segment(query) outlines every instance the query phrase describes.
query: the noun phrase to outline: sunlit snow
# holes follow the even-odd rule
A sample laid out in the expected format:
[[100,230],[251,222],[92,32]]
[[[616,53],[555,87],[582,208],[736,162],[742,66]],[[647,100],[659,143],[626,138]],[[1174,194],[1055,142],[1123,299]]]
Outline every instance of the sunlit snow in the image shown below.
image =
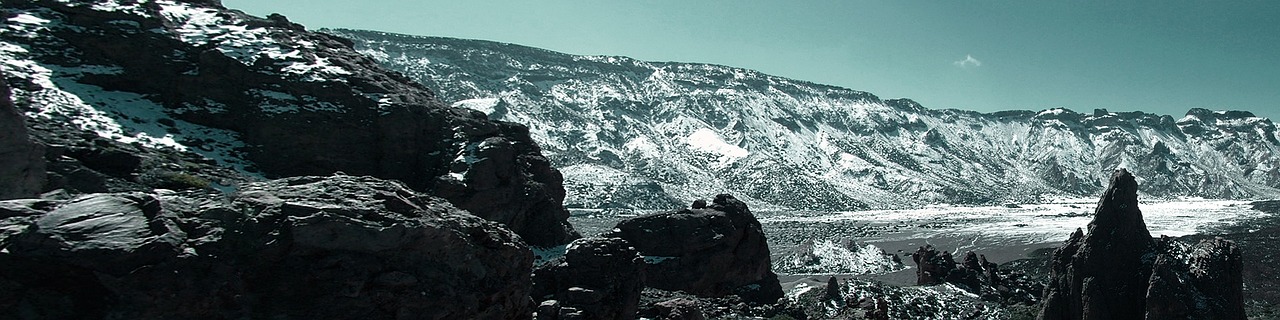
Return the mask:
[[476,99],[469,99],[456,102],[451,106],[458,108],[465,108],[480,111],[486,114],[492,114],[496,105],[497,105],[500,99],[494,98],[478,98]]
[[692,149],[700,151],[719,155],[717,165],[722,167],[732,163],[737,160],[748,156],[750,152],[740,147],[726,143],[715,131],[707,128],[700,128],[687,137],[686,142]]

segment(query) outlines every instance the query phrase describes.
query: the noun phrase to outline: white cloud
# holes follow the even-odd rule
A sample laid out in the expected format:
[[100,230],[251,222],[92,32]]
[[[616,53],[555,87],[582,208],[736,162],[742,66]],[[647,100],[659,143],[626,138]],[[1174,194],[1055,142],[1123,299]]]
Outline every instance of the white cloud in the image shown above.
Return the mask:
[[982,66],[982,62],[980,60],[976,59],[970,55],[967,54],[965,59],[953,62],[953,64],[959,67],[964,68],[969,68],[973,67],[974,68]]

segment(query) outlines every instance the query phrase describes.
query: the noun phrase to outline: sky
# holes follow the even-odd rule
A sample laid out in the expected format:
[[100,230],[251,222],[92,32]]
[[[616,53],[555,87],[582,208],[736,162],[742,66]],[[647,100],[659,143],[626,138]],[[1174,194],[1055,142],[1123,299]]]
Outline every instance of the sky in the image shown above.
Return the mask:
[[929,108],[955,108],[987,112],[1014,109],[1038,110],[1063,107],[1084,113],[1101,107],[1113,111],[1142,111],[1181,117],[1190,108],[1245,110],[1280,120],[1280,1],[1166,1],[1144,0],[1108,1],[1077,0],[1067,1],[867,1],[845,0],[780,1],[678,0],[604,1],[453,0],[449,1],[393,0],[222,0],[225,6],[261,16],[277,12],[310,28],[346,28],[507,42],[574,54],[626,56],[643,60],[709,63],[752,69],[773,75],[867,91],[884,99],[909,98]]

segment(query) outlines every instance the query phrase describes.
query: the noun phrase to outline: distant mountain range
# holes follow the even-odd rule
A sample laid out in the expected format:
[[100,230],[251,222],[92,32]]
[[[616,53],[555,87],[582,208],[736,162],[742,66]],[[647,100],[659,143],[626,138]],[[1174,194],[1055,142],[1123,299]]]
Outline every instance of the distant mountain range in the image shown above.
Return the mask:
[[1135,112],[1077,112],[1065,109],[985,113],[948,109],[929,109],[907,99],[885,100],[866,92],[767,75],[752,70],[707,64],[640,61],[624,57],[571,55],[513,44],[353,30],[324,30],[354,41],[357,50],[437,91],[445,102],[485,112],[491,119],[524,123],[556,167],[564,171],[568,206],[584,208],[670,208],[710,194],[730,192],[756,205],[782,209],[817,210],[904,207],[935,203],[978,204],[1039,201],[1047,196],[1097,196],[1113,168],[1126,167],[1141,179],[1142,192],[1148,197],[1258,198],[1280,196],[1280,141],[1276,123],[1248,112],[1193,109],[1181,117]]

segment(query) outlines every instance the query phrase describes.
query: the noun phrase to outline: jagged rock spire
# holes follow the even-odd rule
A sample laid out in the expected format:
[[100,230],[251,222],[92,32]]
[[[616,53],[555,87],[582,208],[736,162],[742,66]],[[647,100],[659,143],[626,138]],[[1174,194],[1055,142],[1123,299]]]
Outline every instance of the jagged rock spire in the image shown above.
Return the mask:
[[1115,319],[1243,319],[1243,306],[1240,300],[1242,285],[1240,278],[1240,252],[1232,242],[1220,239],[1199,244],[1188,253],[1185,245],[1178,245],[1174,239],[1164,238],[1158,243],[1152,239],[1138,207],[1136,178],[1125,169],[1117,169],[1112,176],[1110,186],[1103,194],[1087,232],[1077,229],[1054,254],[1050,281],[1044,293],[1044,304],[1039,316],[1042,320]]
[[1116,169],[1110,180],[1110,186],[1104,193],[1095,210],[1094,220],[1089,223],[1090,234],[1108,235],[1115,235],[1129,237],[1141,242],[1151,242],[1151,237],[1139,208],[1137,196],[1138,186],[1135,177],[1125,169]]

